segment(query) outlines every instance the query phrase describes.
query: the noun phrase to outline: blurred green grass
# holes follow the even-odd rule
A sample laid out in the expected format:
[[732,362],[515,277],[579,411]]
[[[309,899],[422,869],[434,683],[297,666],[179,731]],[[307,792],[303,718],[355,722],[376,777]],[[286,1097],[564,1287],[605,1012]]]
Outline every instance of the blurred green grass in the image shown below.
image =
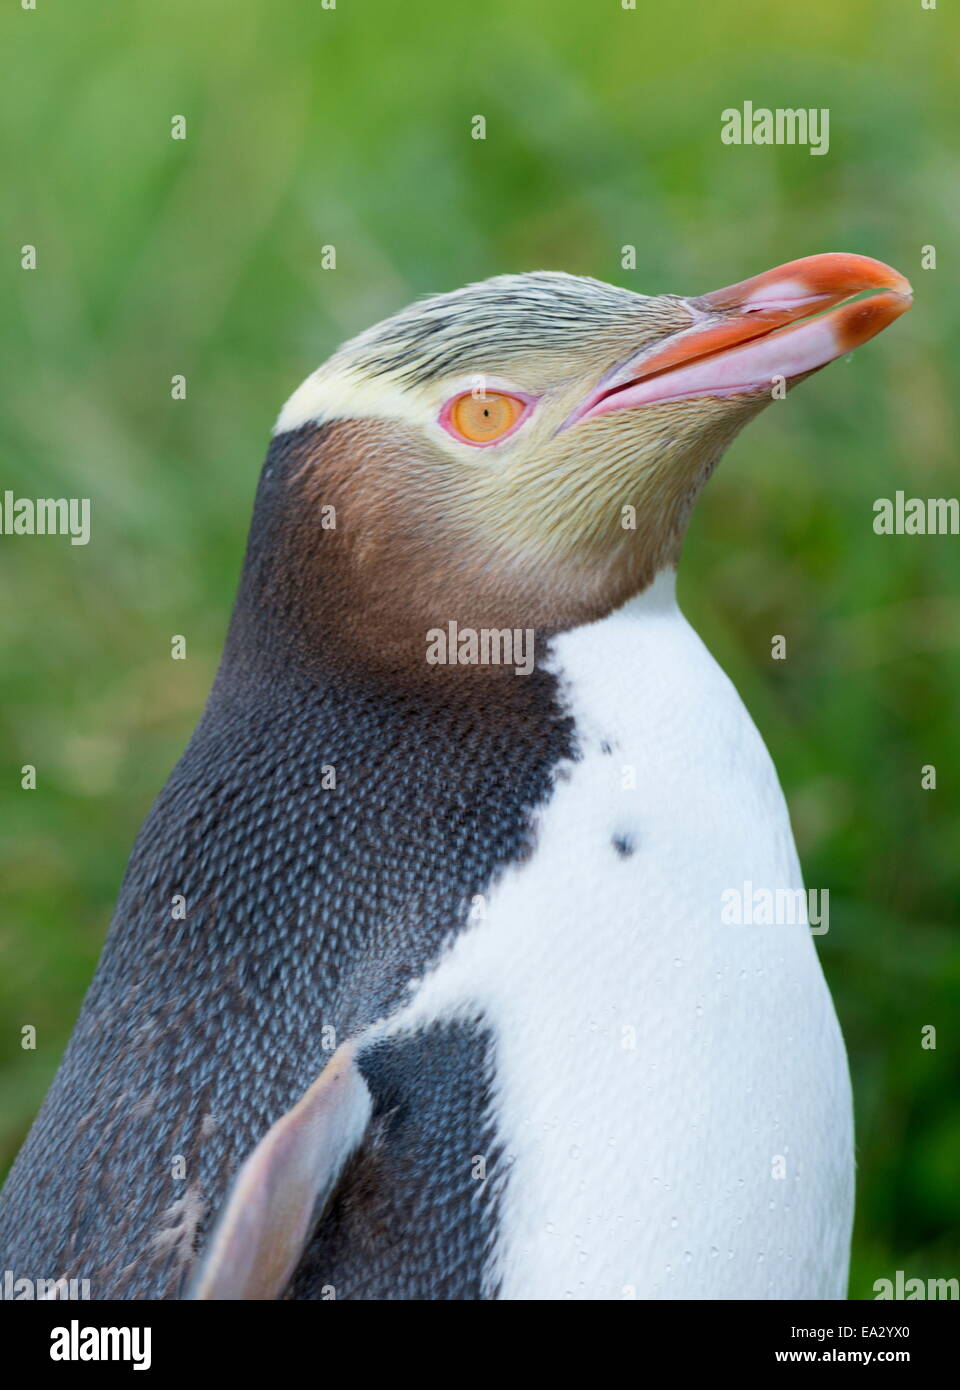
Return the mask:
[[[955,1276],[960,1266],[958,1011],[960,588],[957,537],[874,537],[871,506],[877,496],[957,494],[958,302],[948,256],[957,236],[955,16],[882,0],[660,6],[492,0],[480,10],[424,0],[414,6],[342,0],[334,12],[296,0],[89,0],[81,7],[49,0],[34,13],[7,6],[0,27],[8,74],[0,87],[3,139],[2,485],[17,494],[91,496],[93,542],[0,539],[3,847],[0,935],[0,1162],[11,1161],[50,1080],[95,963],[135,830],[192,729],[214,670],[236,582],[254,486],[272,421],[287,393],[346,335],[422,294],[501,272],[546,267],[591,274],[647,291],[701,292],[803,254],[852,249],[890,261],[914,280],[918,304],[891,332],[763,416],[735,445],[701,502],[687,544],[680,589],[687,612],[745,697],[782,773],[809,885],[831,890],[831,931],[819,944],[849,1045],[857,1100],[859,1194],[851,1293],[867,1297],[879,1276]],[[721,146],[720,111],[743,103],[830,108],[831,153]],[[169,660],[171,634],[187,634],[189,661]],[[20,791],[19,767],[38,765],[38,791]],[[38,270],[20,271],[19,246],[38,246]],[[937,245],[942,269],[921,270],[922,245]],[[19,1029],[38,1026],[38,1051],[20,1051]],[[788,660],[770,660],[772,634],[787,635]],[[920,767],[936,764],[938,789],[921,791]],[[170,400],[172,374],[188,377],[187,400]],[[637,246],[637,270],[620,271],[622,245]],[[169,139],[174,114],[188,118],[187,141]],[[487,141],[468,138],[476,113],[487,116]],[[337,246],[337,270],[321,269],[322,245]],[[936,1051],[919,1046],[925,1024],[938,1027]]]

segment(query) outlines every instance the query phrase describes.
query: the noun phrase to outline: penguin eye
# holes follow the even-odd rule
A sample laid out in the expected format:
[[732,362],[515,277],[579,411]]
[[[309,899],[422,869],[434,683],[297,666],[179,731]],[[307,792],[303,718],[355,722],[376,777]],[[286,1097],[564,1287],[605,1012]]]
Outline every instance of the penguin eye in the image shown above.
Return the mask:
[[474,445],[483,446],[497,442],[512,432],[521,422],[532,406],[532,402],[507,393],[488,391],[481,395],[463,393],[451,399],[441,413],[440,422],[453,437]]

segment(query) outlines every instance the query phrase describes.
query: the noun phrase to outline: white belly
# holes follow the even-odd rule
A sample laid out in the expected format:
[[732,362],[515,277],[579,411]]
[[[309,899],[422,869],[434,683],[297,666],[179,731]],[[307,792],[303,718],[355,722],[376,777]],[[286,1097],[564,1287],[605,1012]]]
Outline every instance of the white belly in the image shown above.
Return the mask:
[[[672,577],[661,576],[650,591],[601,623],[564,635],[555,644],[555,664],[567,691],[583,753],[542,813],[535,855],[496,886],[484,913],[424,983],[408,1015],[434,1017],[474,1001],[482,1004],[496,1036],[495,1122],[511,1165],[502,1196],[497,1274],[505,1298],[844,1298],[853,1193],[852,1114],[845,1050],[808,926],[723,924],[720,913],[727,890],[800,888],[802,883],[786,807],[770,757],[737,694],[674,604]],[[625,856],[613,847],[616,838],[636,847]]]

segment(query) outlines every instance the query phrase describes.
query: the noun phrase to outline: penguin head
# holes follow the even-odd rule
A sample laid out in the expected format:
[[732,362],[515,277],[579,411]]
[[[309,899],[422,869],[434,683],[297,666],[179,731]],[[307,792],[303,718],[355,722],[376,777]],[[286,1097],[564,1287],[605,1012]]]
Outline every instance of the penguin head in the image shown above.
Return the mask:
[[353,608],[423,627],[453,616],[479,624],[530,624],[555,630],[599,617],[648,585],[660,569],[676,564],[692,505],[726,447],[753,416],[811,373],[870,338],[910,306],[910,285],[896,270],[864,256],[827,254],[805,258],[703,296],[644,295],[587,278],[548,272],[503,276],[420,301],[348,342],[294,392],[277,421],[275,443],[284,443],[301,531],[298,552],[311,549],[309,519],[325,504],[337,519],[326,535],[317,526],[316,543],[351,592]]

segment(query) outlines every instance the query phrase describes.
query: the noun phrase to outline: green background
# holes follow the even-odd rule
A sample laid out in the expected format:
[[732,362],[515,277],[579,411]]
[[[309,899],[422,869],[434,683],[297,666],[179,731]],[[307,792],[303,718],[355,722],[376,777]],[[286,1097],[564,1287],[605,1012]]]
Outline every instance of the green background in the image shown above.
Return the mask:
[[[0,26],[4,188],[1,243],[2,491],[92,498],[93,540],[85,549],[60,538],[0,538],[2,917],[0,924],[0,1161],[10,1162],[50,1081],[98,954],[134,833],[196,722],[217,661],[238,572],[255,482],[273,418],[289,391],[345,337],[418,295],[501,272],[548,268],[590,274],[648,292],[700,293],[806,253],[848,249],[886,259],[914,280],[916,307],[886,334],[760,418],[736,443],[697,508],[680,577],[683,606],[742,693],[780,769],[809,886],[831,890],[831,932],[818,942],[850,1049],[857,1106],[859,1194],[851,1293],[871,1297],[874,1278],[960,1275],[960,1112],[958,1106],[960,703],[960,537],[875,537],[872,502],[896,493],[955,496],[958,351],[955,17],[912,0],[639,4],[633,13],[614,0],[489,0],[485,5],[309,0],[39,0],[35,13],[6,4]],[[748,99],[761,107],[829,107],[831,149],[723,147],[719,113]],[[20,270],[20,246],[38,246],[38,270]],[[174,633],[188,636],[188,661],[169,659]],[[38,766],[38,790],[20,790],[22,764]],[[19,1049],[22,1025],[38,1026],[37,1051]],[[787,636],[787,660],[770,660],[771,635]],[[172,374],[187,375],[187,400],[170,399]],[[619,269],[623,245],[637,246],[637,270]],[[487,141],[469,138],[473,115],[486,115]],[[937,790],[921,790],[922,765],[937,766]],[[921,269],[922,246],[937,247],[939,269]],[[187,116],[187,141],[169,138],[176,114]],[[321,269],[323,245],[337,246],[337,270]],[[937,1027],[937,1050],[920,1047],[924,1025]]]

